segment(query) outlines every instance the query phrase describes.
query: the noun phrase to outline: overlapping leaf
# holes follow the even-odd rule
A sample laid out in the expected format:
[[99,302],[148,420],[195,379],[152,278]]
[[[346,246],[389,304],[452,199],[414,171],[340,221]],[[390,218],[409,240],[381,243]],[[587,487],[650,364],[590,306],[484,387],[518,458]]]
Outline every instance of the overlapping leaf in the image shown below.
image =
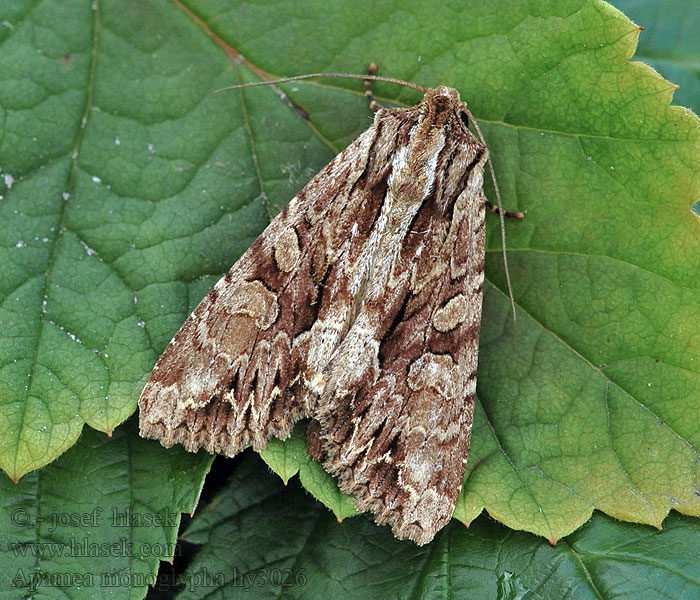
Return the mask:
[[[134,410],[138,393],[157,355],[205,291],[314,172],[370,123],[357,83],[329,81],[285,86],[288,96],[310,116],[306,122],[270,89],[212,95],[212,90],[264,71],[279,76],[311,71],[362,71],[370,61],[379,62],[382,72],[428,85],[445,84],[458,88],[479,120],[489,143],[507,207],[526,211],[524,222],[508,224],[509,255],[518,313],[516,322],[508,315],[496,220],[489,222],[489,254],[479,376],[479,397],[468,477],[456,515],[468,522],[484,508],[506,524],[557,539],[588,519],[594,507],[626,520],[659,524],[672,506],[690,515],[700,512],[696,484],[699,408],[698,221],[688,208],[699,196],[698,119],[669,103],[674,88],[644,65],[629,63],[639,34],[637,27],[605,3],[592,0],[487,3],[467,1],[435,11],[427,2],[381,7],[371,3],[248,4],[204,1],[183,4],[70,0],[19,4],[5,15],[0,68],[1,139],[0,262],[0,464],[14,479],[47,463],[74,444],[85,424],[109,433]],[[412,104],[414,92],[378,85],[382,98]],[[231,62],[232,48],[246,58]]]
[[295,486],[281,491],[281,484],[261,475],[259,466],[248,455],[230,484],[206,510],[197,515],[183,535],[184,539],[203,546],[179,582],[183,587],[178,599],[219,597],[232,598],[301,598],[340,597],[349,599],[386,598],[477,598],[485,600],[595,600],[603,599],[634,600],[694,599],[700,594],[699,527],[695,520],[677,515],[669,518],[663,532],[644,526],[619,523],[599,514],[575,533],[553,547],[541,538],[509,530],[483,517],[467,530],[455,520],[437,535],[432,544],[420,548],[409,542],[396,541],[388,527],[377,528],[366,514],[337,524],[327,511]]
[[149,586],[156,586],[159,562],[173,559],[181,511],[193,512],[211,457],[205,454],[190,454],[181,449],[167,451],[154,442],[138,438],[136,421],[132,420],[117,430],[111,439],[99,432],[87,430],[78,443],[51,465],[24,478],[16,485],[6,478],[0,484],[0,497],[4,498],[0,512],[0,598],[37,597],[64,598],[96,598],[100,592],[122,598],[143,598]]

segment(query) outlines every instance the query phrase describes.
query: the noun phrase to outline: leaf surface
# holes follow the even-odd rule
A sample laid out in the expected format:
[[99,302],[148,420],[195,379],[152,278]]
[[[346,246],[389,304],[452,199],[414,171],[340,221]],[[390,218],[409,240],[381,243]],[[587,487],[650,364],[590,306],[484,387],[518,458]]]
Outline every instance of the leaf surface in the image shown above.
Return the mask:
[[[0,63],[1,136],[0,276],[0,464],[13,479],[50,462],[76,442],[85,424],[109,433],[135,410],[137,396],[157,356],[203,294],[252,242],[273,215],[334,155],[371,123],[359,82],[327,80],[284,85],[287,101],[270,88],[213,94],[215,89],[265,73],[278,76],[317,71],[361,72],[373,60],[383,73],[429,85],[446,84],[458,89],[479,121],[488,142],[506,207],[526,212],[524,221],[507,223],[509,261],[518,319],[508,314],[497,218],[489,218],[487,280],[481,342],[477,409],[466,483],[455,516],[468,523],[484,508],[504,524],[557,540],[587,521],[595,507],[620,519],[659,525],[671,507],[691,516],[700,513],[696,481],[700,425],[699,366],[700,322],[697,309],[699,221],[688,208],[700,195],[699,121],[691,112],[669,105],[674,87],[645,65],[631,61],[640,30],[610,5],[596,0],[461,2],[436,11],[426,3],[314,2],[259,5],[220,1],[184,2],[45,2],[8,7]],[[306,484],[342,517],[351,512],[329,484],[315,478],[295,438],[281,455],[277,443],[267,456],[284,478],[299,469]],[[416,92],[380,83],[375,90],[380,100],[412,105]],[[274,449],[284,464],[269,458]]]
[[156,583],[160,561],[173,560],[181,511],[193,513],[211,457],[203,453],[193,454],[180,449],[168,451],[157,444],[140,438],[136,421],[132,419],[109,437],[88,428],[75,446],[49,466],[25,477],[16,485],[6,478],[0,481],[0,496],[3,500],[0,510],[0,536],[3,542],[0,552],[0,598],[94,598],[98,597],[143,598],[148,588]]
[[281,483],[261,474],[259,462],[249,452],[228,486],[212,504],[193,519],[182,538],[202,546],[180,581],[183,588],[177,600],[215,597],[238,598],[341,598],[365,600],[369,598],[479,598],[485,600],[598,600],[603,599],[630,600],[695,599],[700,592],[700,528],[695,520],[675,514],[669,518],[663,531],[640,525],[623,524],[600,514],[553,547],[541,538],[508,529],[487,518],[480,518],[467,530],[455,520],[438,533],[433,543],[422,547],[393,538],[389,527],[377,527],[366,514],[339,523],[294,483],[284,490]]

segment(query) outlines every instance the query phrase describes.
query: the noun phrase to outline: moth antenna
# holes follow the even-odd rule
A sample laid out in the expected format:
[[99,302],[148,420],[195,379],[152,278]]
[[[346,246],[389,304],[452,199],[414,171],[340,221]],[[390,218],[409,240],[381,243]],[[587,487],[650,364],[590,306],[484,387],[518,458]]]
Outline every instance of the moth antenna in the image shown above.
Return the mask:
[[313,73],[284,78],[273,80],[254,82],[229,86],[215,90],[214,93],[229,90],[277,84],[314,78],[322,78],[327,77],[379,81],[392,83],[417,90],[424,94],[427,92],[427,88],[414,83],[394,78],[367,74],[362,75],[358,74],[334,73]]
[[[488,164],[491,177],[497,202],[500,225],[502,249],[502,255],[507,286],[513,314],[513,320],[516,321],[516,313],[514,299],[507,260],[505,227],[504,212],[502,204],[491,156],[489,154]],[[464,110],[474,127],[482,143],[487,146],[485,139],[479,127],[478,123],[469,110],[465,106]],[[516,218],[523,219],[523,213],[514,213],[511,215]]]

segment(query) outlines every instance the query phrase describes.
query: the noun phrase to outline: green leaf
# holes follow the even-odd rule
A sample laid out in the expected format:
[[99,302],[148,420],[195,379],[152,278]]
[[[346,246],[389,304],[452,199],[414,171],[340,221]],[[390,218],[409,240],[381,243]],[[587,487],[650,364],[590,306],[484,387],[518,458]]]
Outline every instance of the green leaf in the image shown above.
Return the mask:
[[[622,519],[659,525],[672,507],[685,514],[700,514],[695,482],[700,419],[697,294],[699,221],[689,207],[700,195],[699,121],[691,113],[669,105],[674,87],[641,63],[629,63],[640,30],[620,13],[599,0],[463,1],[436,9],[428,3],[305,2],[246,4],[235,2],[98,1],[46,1],[7,8],[0,66],[0,182],[0,253],[0,466],[14,479],[49,462],[76,442],[84,424],[109,433],[135,410],[137,396],[157,356],[203,294],[252,242],[268,221],[333,155],[371,122],[358,82],[327,80],[283,86],[292,108],[270,88],[212,94],[212,90],[265,73],[281,76],[314,71],[362,72],[370,61],[378,62],[382,73],[428,85],[451,84],[467,99],[486,136],[507,208],[525,210],[525,220],[507,223],[509,260],[518,320],[508,314],[497,218],[489,218],[487,278],[479,364],[479,397],[466,482],[456,515],[468,523],[484,508],[505,524],[556,540],[585,522],[596,508]],[[271,462],[285,478],[298,469],[304,483],[342,518],[346,502],[314,474],[296,439]],[[375,88],[380,100],[412,105],[416,92],[383,84]]]
[[[0,328],[6,341],[0,347],[0,430],[0,466],[14,479],[49,462],[76,442],[84,424],[109,433],[135,410],[137,397],[159,352],[209,286],[246,249],[274,214],[332,154],[311,129],[283,106],[280,119],[269,120],[280,108],[279,99],[268,92],[246,107],[237,95],[211,93],[232,80],[227,58],[182,11],[167,3],[100,3],[93,12],[89,2],[71,1],[58,4],[46,1],[18,13],[0,60],[0,101],[5,106],[0,161],[6,189],[0,189],[0,244],[4,258],[0,263]],[[193,56],[206,67],[193,69]],[[286,164],[277,160],[287,152]]]
[[683,0],[673,0],[660,3],[648,0],[613,0],[612,4],[645,29],[640,38],[635,58],[647,63],[679,88],[674,95],[674,103],[700,113],[700,64],[697,58],[700,51],[700,39],[696,34],[700,26],[700,13],[694,4]]
[[193,512],[212,457],[204,453],[192,454],[181,449],[165,450],[156,443],[139,438],[136,421],[132,420],[117,430],[112,438],[88,429],[76,445],[51,465],[24,478],[17,486],[6,478],[0,482],[0,496],[4,499],[0,513],[0,537],[4,540],[0,552],[0,590],[3,598],[34,597],[46,594],[50,597],[93,598],[98,590],[121,592],[118,597],[143,598],[149,585],[155,584],[159,561],[173,559],[181,511]]
[[297,428],[288,440],[271,439],[266,448],[259,454],[272,470],[287,484],[290,478],[298,473],[303,486],[334,513],[338,521],[357,514],[352,498],[339,490],[334,478],[323,469],[321,465],[307,455],[305,438],[301,431]]
[[211,505],[194,517],[182,538],[202,546],[180,581],[184,587],[177,600],[211,597],[240,598],[337,598],[366,600],[376,598],[477,598],[487,600],[542,600],[614,598],[618,600],[695,599],[700,593],[700,527],[696,521],[676,515],[669,517],[663,532],[644,526],[618,523],[600,514],[553,547],[541,538],[510,530],[486,518],[480,518],[468,529],[454,521],[439,533],[432,544],[421,547],[394,539],[389,528],[376,526],[366,514],[338,523],[323,508],[294,484],[285,488],[270,476],[263,477],[258,463],[249,452],[227,487]]

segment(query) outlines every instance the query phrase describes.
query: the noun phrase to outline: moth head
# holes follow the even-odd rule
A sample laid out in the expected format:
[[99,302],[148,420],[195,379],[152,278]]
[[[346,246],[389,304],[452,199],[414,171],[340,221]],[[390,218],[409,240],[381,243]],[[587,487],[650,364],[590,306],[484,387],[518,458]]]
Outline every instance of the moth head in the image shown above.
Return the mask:
[[459,94],[455,89],[445,86],[440,86],[426,91],[423,99],[423,103],[434,108],[436,113],[449,113],[451,112],[458,113],[464,103],[461,100]]
[[458,91],[452,88],[445,86],[439,86],[435,88],[427,90],[422,103],[425,107],[425,112],[426,116],[437,124],[443,124],[452,125],[456,131],[462,131],[470,142],[473,140],[473,133],[469,129],[470,124],[475,122],[465,102],[461,101]]

